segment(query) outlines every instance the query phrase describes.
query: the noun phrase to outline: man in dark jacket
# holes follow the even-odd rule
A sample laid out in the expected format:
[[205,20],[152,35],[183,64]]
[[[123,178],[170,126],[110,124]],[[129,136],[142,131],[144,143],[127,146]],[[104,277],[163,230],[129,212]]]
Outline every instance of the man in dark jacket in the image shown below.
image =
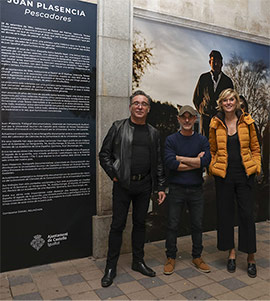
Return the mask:
[[132,254],[133,256],[132,269],[150,277],[155,277],[155,272],[145,264],[144,260],[145,220],[147,214],[151,193],[158,190],[158,200],[161,205],[165,198],[164,188],[165,178],[160,149],[160,138],[157,130],[145,121],[150,110],[151,98],[142,91],[136,91],[130,98],[130,118],[114,122],[104,140],[99,155],[100,164],[113,182],[113,214],[111,227],[109,237],[109,243],[105,273],[101,281],[102,286],[106,287],[111,285],[116,274],[116,267],[120,252],[122,241],[122,233],[125,227],[130,203],[132,201],[133,208],[132,217],[133,222],[132,239]]
[[213,49],[209,55],[210,58],[209,63],[211,67],[211,72],[203,73],[200,77],[194,92],[193,101],[196,108],[201,115],[201,133],[209,139],[209,127],[211,118],[217,113],[216,107],[217,103],[216,102],[218,98],[220,93],[224,90],[228,88],[233,88],[233,84],[231,79],[221,71],[223,65],[222,60],[223,60],[222,56],[220,52]]
[[167,261],[164,267],[164,274],[169,275],[174,272],[177,249],[177,240],[178,228],[181,217],[181,213],[186,203],[190,214],[192,242],[192,262],[200,271],[208,273],[210,270],[209,266],[203,261],[201,254],[203,249],[202,240],[202,223],[204,202],[202,185],[203,183],[203,169],[209,165],[211,158],[209,144],[207,138],[193,131],[194,124],[196,120],[197,113],[190,105],[185,105],[180,109],[178,119],[181,129],[177,132],[171,135],[166,138],[164,155],[165,159],[165,165],[169,171],[169,175],[168,179],[169,185],[169,191],[167,200],[168,204],[168,216],[167,220],[166,251]]

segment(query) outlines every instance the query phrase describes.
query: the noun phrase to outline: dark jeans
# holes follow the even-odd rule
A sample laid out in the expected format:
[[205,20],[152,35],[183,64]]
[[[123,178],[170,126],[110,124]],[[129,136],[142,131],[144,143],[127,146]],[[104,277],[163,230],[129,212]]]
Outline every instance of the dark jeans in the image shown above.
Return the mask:
[[202,242],[202,228],[203,208],[204,204],[202,186],[196,187],[189,186],[183,187],[179,185],[174,184],[170,184],[169,188],[168,201],[168,220],[166,242],[166,252],[167,258],[171,258],[175,259],[177,251],[177,241],[178,227],[183,206],[186,201],[189,210],[191,223],[192,247],[192,257],[196,258],[200,257],[203,249]]
[[238,250],[249,254],[256,252],[256,234],[254,218],[254,175],[247,179],[245,176],[240,179],[224,179],[219,177],[215,177],[216,189],[217,213],[217,246],[219,250],[225,251],[235,247],[234,238],[235,205],[235,198],[236,196],[237,203],[239,228],[238,235]]
[[119,182],[114,182],[113,189],[113,214],[111,227],[109,237],[109,245],[107,259],[107,264],[106,268],[116,268],[117,263],[120,253],[122,241],[122,233],[125,227],[130,204],[132,200],[132,219],[133,223],[132,236],[132,246],[133,260],[134,262],[142,261],[144,256],[145,228],[145,220],[148,210],[152,187],[151,186],[151,180],[147,178],[140,181],[131,181],[130,189],[122,188]]

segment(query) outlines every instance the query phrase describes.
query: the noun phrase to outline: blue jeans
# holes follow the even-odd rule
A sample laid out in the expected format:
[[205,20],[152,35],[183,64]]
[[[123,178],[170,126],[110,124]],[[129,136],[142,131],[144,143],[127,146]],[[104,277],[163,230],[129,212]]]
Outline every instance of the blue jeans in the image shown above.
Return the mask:
[[166,248],[166,252],[167,258],[171,258],[175,259],[177,251],[177,241],[178,227],[183,206],[186,201],[189,210],[191,223],[192,247],[192,258],[200,258],[203,249],[202,242],[202,227],[203,209],[204,203],[202,186],[182,186],[175,184],[170,184],[169,186],[168,203],[168,221],[167,225]]

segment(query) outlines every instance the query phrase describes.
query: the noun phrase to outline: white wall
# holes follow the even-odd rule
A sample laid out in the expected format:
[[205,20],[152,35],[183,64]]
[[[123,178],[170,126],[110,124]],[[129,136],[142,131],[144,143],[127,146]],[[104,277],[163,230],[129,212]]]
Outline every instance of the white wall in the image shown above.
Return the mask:
[[269,23],[270,17],[270,0],[134,0],[134,8],[138,8],[169,15],[175,17],[179,17],[191,20],[221,27],[267,38],[269,39],[270,35],[270,27]]

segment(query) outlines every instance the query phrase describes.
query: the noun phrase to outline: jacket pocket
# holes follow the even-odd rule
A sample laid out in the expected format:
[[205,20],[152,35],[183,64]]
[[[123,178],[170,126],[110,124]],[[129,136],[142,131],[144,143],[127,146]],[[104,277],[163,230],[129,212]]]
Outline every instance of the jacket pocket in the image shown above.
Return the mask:
[[117,159],[113,162],[113,170],[115,174],[115,175],[117,178],[118,180],[120,177],[120,161],[121,160]]

